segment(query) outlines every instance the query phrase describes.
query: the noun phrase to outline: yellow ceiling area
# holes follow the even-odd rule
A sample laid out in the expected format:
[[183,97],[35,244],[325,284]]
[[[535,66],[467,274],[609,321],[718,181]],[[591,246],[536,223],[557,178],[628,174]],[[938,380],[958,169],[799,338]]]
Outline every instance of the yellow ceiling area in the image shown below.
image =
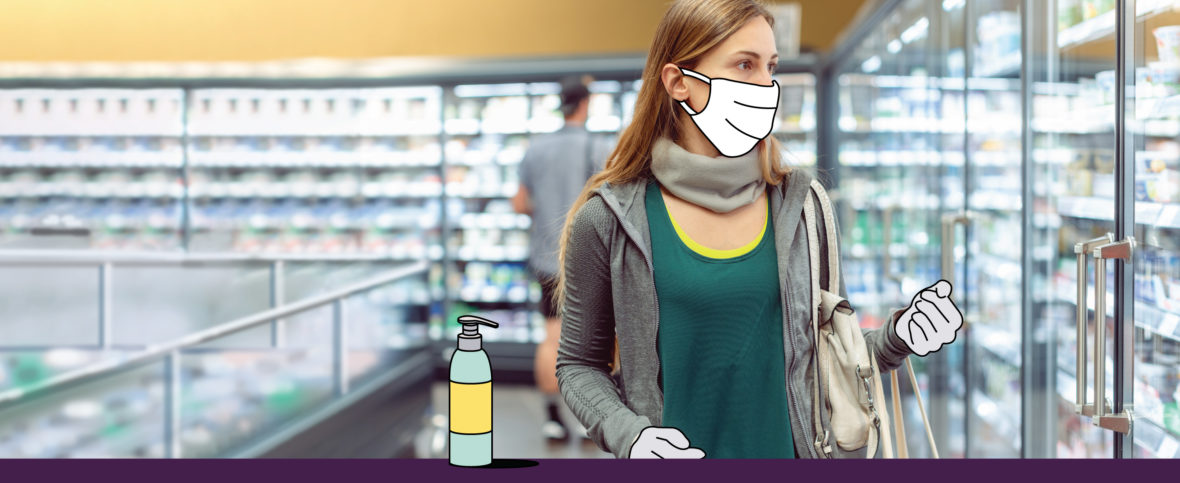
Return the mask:
[[[400,56],[495,57],[548,56],[645,52],[657,24],[669,2],[665,0],[91,0],[4,0],[0,17],[0,61],[256,61],[316,57],[351,59]],[[825,51],[866,0],[801,0],[803,11],[801,45]]]

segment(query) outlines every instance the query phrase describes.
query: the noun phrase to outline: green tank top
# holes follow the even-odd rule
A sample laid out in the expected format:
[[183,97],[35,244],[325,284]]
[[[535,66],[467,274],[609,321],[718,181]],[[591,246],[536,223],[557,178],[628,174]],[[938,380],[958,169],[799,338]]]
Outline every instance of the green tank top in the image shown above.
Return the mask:
[[657,182],[648,184],[645,203],[650,228],[656,290],[659,303],[659,331],[657,337],[664,397],[662,424],[680,429],[694,446],[704,450],[708,458],[795,458],[786,398],[782,310],[773,227],[768,212],[761,236],[743,248],[722,251],[710,250],[692,241],[680,230],[666,208]]

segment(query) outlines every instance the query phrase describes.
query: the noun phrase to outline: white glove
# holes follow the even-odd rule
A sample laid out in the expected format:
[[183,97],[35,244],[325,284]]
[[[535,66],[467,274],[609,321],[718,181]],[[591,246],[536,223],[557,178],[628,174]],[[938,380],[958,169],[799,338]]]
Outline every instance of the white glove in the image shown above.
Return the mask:
[[652,426],[644,429],[633,444],[630,451],[629,458],[638,459],[643,458],[674,459],[700,459],[705,457],[705,452],[698,448],[691,448],[688,440],[682,432],[675,428],[669,427],[656,427]]
[[921,356],[940,350],[942,346],[956,340],[957,332],[963,325],[963,316],[950,297],[953,289],[950,283],[941,279],[933,285],[921,291],[913,297],[911,305],[895,322],[895,333],[904,341],[914,354]]

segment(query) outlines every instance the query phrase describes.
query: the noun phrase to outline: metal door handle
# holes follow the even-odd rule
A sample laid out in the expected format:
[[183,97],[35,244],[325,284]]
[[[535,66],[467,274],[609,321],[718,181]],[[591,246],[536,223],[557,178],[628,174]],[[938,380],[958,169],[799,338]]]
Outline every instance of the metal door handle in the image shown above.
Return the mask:
[[885,209],[883,213],[883,245],[884,249],[883,270],[884,274],[887,279],[901,284],[903,278],[892,273],[892,241],[893,215],[897,208],[892,206]]
[[1106,260],[1111,259],[1120,260],[1125,263],[1131,260],[1135,242],[1132,236],[1125,239],[1093,248],[1093,255],[1096,259],[1095,272],[1095,314],[1096,318],[1095,351],[1095,407],[1092,421],[1094,425],[1126,434],[1130,432],[1131,414],[1127,409],[1117,414],[1107,412],[1105,393],[1105,286]]
[[970,221],[971,216],[970,213],[961,213],[944,215],[942,219],[941,262],[942,279],[947,281],[954,285],[954,267],[953,248],[955,244],[955,225],[960,224],[967,225]]
[[1088,338],[1086,329],[1087,313],[1087,291],[1088,255],[1093,248],[1114,242],[1113,233],[1108,233],[1104,236],[1075,244],[1075,253],[1077,257],[1077,294],[1076,299],[1077,307],[1076,328],[1077,332],[1076,355],[1076,396],[1075,413],[1087,416],[1094,416],[1094,405],[1088,403],[1086,390],[1087,372],[1087,357],[1086,342]]

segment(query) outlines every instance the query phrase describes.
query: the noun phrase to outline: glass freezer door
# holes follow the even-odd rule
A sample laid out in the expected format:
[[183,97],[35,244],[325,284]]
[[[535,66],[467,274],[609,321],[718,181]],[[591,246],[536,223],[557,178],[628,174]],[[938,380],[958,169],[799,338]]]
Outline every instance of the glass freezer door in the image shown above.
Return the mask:
[[1128,378],[1132,386],[1123,390],[1131,392],[1134,413],[1132,437],[1124,456],[1152,458],[1180,458],[1180,299],[1180,135],[1180,1],[1137,0],[1133,35],[1134,57],[1134,75],[1133,104],[1128,108],[1127,139],[1133,143],[1133,162],[1126,167],[1133,179],[1134,225],[1127,226],[1135,241],[1133,252],[1133,328],[1128,324],[1126,333],[1131,336],[1133,368]]
[[[838,131],[839,191],[835,194],[843,231],[842,263],[848,294],[865,328],[880,327],[894,310],[908,306],[915,293],[939,280],[939,221],[944,209],[942,194],[949,190],[959,190],[956,212],[962,208],[962,182],[948,183],[947,178],[961,179],[963,125],[962,120],[962,74],[957,85],[944,86],[943,77],[961,66],[960,55],[944,55],[950,38],[962,40],[962,31],[943,21],[942,5],[923,0],[910,0],[902,2],[859,42],[836,76],[839,105]],[[953,350],[913,359],[920,389],[926,393],[931,422],[942,455],[961,458],[963,442],[961,397],[948,385],[950,360],[962,360],[961,355],[949,356]],[[906,400],[908,434],[923,434],[920,416],[912,402],[913,388],[903,381],[900,397]],[[932,454],[925,438],[910,438],[909,454],[920,457]],[[944,120],[956,114],[959,122]]]
[[[1094,247],[1110,241],[1115,228],[1115,41],[1114,2],[1089,2],[1058,0],[1051,2],[1033,2],[1031,39],[1031,142],[1032,225],[1024,228],[1032,230],[1030,288],[1032,300],[1030,351],[1035,371],[1025,394],[1033,403],[1025,419],[1032,427],[1029,434],[1049,436],[1029,443],[1028,456],[1071,458],[1109,457],[1114,453],[1111,432],[1096,427],[1079,411],[1079,403],[1095,401],[1090,382],[1095,375],[1093,360],[1096,297],[1100,297],[1108,314],[1113,304],[1113,283],[1105,283],[1107,289],[1095,294],[1095,262],[1091,254]],[[1113,369],[1105,357],[1102,366],[1105,383],[1113,381]]]
[[[981,0],[967,2],[968,22],[966,105],[967,118],[966,165],[966,211],[943,217],[944,242],[958,250],[965,246],[965,271],[949,276],[966,319],[964,379],[966,383],[967,457],[1021,457],[1022,391],[1020,374],[1022,331],[1022,280],[1021,259],[1022,213],[1021,170],[1022,166],[1021,107],[1021,15],[1018,0]],[[958,224],[966,225],[965,243],[955,243],[955,232]],[[953,259],[950,252],[943,256],[947,262]]]

